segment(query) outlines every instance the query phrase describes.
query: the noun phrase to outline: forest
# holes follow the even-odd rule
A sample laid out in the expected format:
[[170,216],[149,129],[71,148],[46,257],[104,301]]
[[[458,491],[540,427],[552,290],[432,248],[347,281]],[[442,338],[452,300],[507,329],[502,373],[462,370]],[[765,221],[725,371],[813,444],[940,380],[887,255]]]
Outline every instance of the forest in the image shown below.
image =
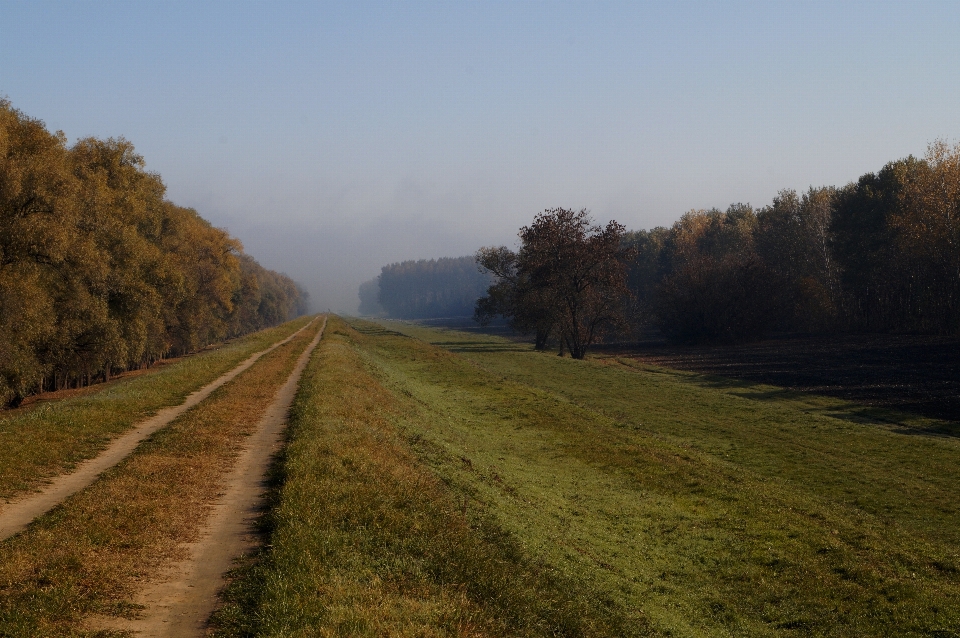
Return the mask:
[[473,255],[464,257],[423,260],[410,260],[384,266],[376,279],[361,284],[359,293],[361,301],[360,313],[369,316],[384,314],[394,318],[414,319],[469,316],[473,314],[475,302],[493,282],[490,276],[479,271]]
[[29,394],[91,384],[126,370],[147,367],[160,359],[192,352],[211,344],[280,323],[307,311],[307,294],[288,276],[262,268],[227,231],[215,228],[194,210],[167,201],[161,176],[144,170],[144,160],[124,138],[81,139],[70,147],[63,132],[50,133],[43,122],[26,115],[0,99],[0,404],[16,406]]
[[[549,209],[520,231],[517,251],[504,246],[481,249],[474,258],[481,270],[494,278],[493,285],[477,295],[482,278],[472,276],[468,259],[407,262],[385,267],[379,279],[379,301],[388,316],[407,318],[443,317],[464,314],[474,294],[476,319],[483,324],[498,316],[506,317],[521,334],[535,334],[538,348],[557,342],[576,356],[597,340],[630,338],[653,328],[676,343],[733,343],[757,339],[773,332],[812,334],[869,333],[960,334],[960,147],[937,141],[930,145],[925,156],[896,160],[846,186],[781,191],[769,205],[756,209],[748,204],[733,204],[725,210],[692,210],[668,228],[628,231],[614,221],[605,228],[595,225],[586,210]],[[373,306],[378,280],[373,280],[360,292]]]
[[782,190],[770,205],[757,209],[737,203],[726,210],[690,211],[671,227],[626,233],[623,240],[637,252],[628,269],[633,323],[654,325],[671,340],[682,342],[729,342],[753,339],[773,331],[808,333],[901,333],[951,335],[960,334],[960,147],[934,142],[924,158],[910,157],[889,163],[876,173],[868,173],[844,187],[810,188],[806,193]]

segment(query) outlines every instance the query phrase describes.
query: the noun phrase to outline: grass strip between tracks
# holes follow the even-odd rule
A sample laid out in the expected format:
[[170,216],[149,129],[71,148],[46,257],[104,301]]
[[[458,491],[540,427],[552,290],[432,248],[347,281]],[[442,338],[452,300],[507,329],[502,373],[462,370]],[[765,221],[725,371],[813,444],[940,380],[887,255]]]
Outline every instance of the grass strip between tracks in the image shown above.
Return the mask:
[[531,352],[528,346],[474,335],[397,326],[417,339],[365,322],[350,320],[354,330],[332,322],[326,348],[316,356],[298,401],[287,456],[279,468],[275,511],[267,521],[270,546],[259,563],[237,580],[219,617],[221,636],[476,635],[549,635],[960,636],[960,475],[960,440],[921,434],[931,428],[864,420],[856,406],[658,369],[631,369]]
[[[274,509],[266,519],[270,540],[258,563],[241,570],[225,596],[226,604],[214,618],[218,636],[630,636],[644,627],[642,619],[633,617],[632,628],[618,610],[602,603],[574,579],[530,558],[520,544],[466,494],[446,483],[419,461],[408,437],[417,436],[413,424],[437,416],[421,409],[410,397],[384,386],[382,372],[372,362],[367,351],[377,340],[356,332],[339,319],[331,318],[325,337],[304,376],[292,413],[288,446],[277,470]],[[422,344],[427,351],[419,350],[413,356],[442,357],[439,350]]]
[[181,403],[186,396],[230,370],[251,355],[290,335],[311,319],[303,317],[276,327],[245,336],[215,348],[158,367],[144,374],[119,378],[101,386],[93,386],[81,395],[60,400],[42,401],[14,410],[0,412],[0,498],[6,498],[37,486],[42,480],[68,471],[81,461],[95,456],[116,436],[161,408]]
[[135,596],[140,584],[158,574],[165,565],[183,558],[183,543],[194,541],[206,514],[247,435],[251,433],[266,406],[289,375],[298,356],[320,329],[320,321],[289,342],[264,356],[249,369],[219,389],[206,400],[159,431],[122,462],[102,475],[99,480],[33,523],[25,532],[0,544],[0,636],[49,636],[114,635],[107,631],[84,630],[85,619],[92,614],[125,616],[136,613]]

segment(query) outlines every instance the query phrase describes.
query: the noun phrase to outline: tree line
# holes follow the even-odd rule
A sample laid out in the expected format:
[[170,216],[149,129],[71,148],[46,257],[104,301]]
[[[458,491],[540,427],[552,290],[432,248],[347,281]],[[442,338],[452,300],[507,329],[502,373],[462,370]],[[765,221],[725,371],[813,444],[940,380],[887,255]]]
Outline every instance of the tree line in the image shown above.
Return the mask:
[[359,311],[366,316],[384,314],[393,318],[412,319],[471,316],[476,301],[491,283],[490,275],[479,272],[472,256],[423,260],[410,260],[383,266],[380,275],[373,280],[361,284],[359,294],[361,303]]
[[307,310],[307,293],[286,275],[267,270],[243,252],[240,242],[200,217],[196,211],[165,200],[165,187],[159,175],[145,171],[143,159],[126,139],[82,139],[69,147],[63,132],[50,133],[43,122],[27,116],[0,99],[0,401],[15,406],[31,393],[80,386],[106,379],[120,371],[148,366],[159,359],[195,351],[210,344],[280,323]]
[[667,337],[680,342],[733,341],[756,338],[772,331],[831,333],[852,332],[890,332],[950,335],[960,333],[960,147],[935,142],[923,158],[910,157],[889,163],[876,173],[868,173],[844,187],[810,188],[805,194],[782,190],[771,204],[757,210],[739,203],[725,210],[690,211],[671,227],[628,233],[624,241],[638,252],[629,269],[629,286],[634,293],[634,319],[657,326]]
[[936,141],[923,159],[908,156],[843,187],[810,188],[805,194],[782,190],[770,205],[757,209],[737,203],[724,210],[691,210],[669,228],[627,232],[614,221],[603,228],[593,224],[586,212],[554,208],[538,215],[531,226],[520,229],[518,252],[503,246],[478,250],[475,261],[498,279],[477,302],[474,315],[481,324],[503,315],[521,333],[534,335],[537,349],[555,340],[577,358],[599,339],[656,326],[671,341],[686,343],[735,342],[759,338],[772,331],[815,333],[866,332],[903,332],[933,334],[960,334],[960,147]]
[[630,232],[614,221],[602,226],[595,224],[586,210],[550,209],[536,216],[532,224],[519,230],[519,248],[482,247],[473,258],[483,276],[472,273],[468,258],[404,262],[384,267],[379,278],[361,285],[362,312],[404,318],[461,316],[475,298],[474,315],[481,324],[503,316],[519,333],[533,335],[537,349],[552,345],[580,358],[593,343],[655,328],[671,341],[683,343],[736,342],[759,338],[774,331],[803,333],[888,332],[960,335],[960,148],[939,141],[931,144],[925,157],[900,159],[843,187],[812,187],[803,193],[783,189],[769,205],[756,209],[747,204],[688,212],[671,226]]

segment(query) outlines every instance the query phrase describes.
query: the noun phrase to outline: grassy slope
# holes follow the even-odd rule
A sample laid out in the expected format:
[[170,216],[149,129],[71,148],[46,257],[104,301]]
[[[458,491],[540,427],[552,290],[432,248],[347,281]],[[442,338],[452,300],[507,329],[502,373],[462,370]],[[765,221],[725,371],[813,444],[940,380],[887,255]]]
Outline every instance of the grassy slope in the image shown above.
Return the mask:
[[486,635],[539,636],[549,635],[624,636],[635,634],[619,615],[596,605],[591,591],[530,559],[498,525],[459,496],[418,462],[397,426],[431,417],[405,395],[393,393],[380,383],[381,371],[364,359],[379,340],[360,335],[332,317],[320,347],[305,374],[293,411],[289,444],[279,470],[282,482],[270,520],[271,539],[261,562],[243,572],[227,592],[227,603],[214,620],[220,636],[479,636]]
[[287,336],[304,325],[311,318],[303,317],[274,328],[249,335],[212,350],[208,350],[143,375],[119,379],[82,396],[37,404],[21,409],[0,414],[0,499],[37,485],[43,478],[59,474],[81,461],[96,455],[115,436],[163,407],[178,404],[188,395],[231,369],[252,354]]
[[135,613],[134,597],[142,582],[156,576],[168,562],[183,558],[183,543],[195,540],[209,507],[246,436],[252,431],[270,400],[289,375],[296,360],[320,327],[319,323],[256,362],[252,367],[219,389],[206,400],[159,431],[122,462],[102,475],[95,483],[36,520],[26,531],[0,543],[0,636],[108,636],[117,632],[84,630],[84,620],[91,614],[122,616]]
[[[956,635],[960,631],[959,442],[917,434],[931,423],[891,413],[868,412],[842,402],[651,368],[628,368],[629,362],[572,361],[497,339],[397,325],[398,330],[444,345],[443,349],[358,321],[359,334],[339,329],[340,355],[320,354],[310,368],[316,384],[301,396],[268,551],[262,563],[238,582],[222,626],[222,635],[340,635],[393,633],[411,635],[621,635],[630,627],[638,634],[689,635]],[[463,565],[456,547],[478,548],[470,568],[443,570],[444,565]]]
[[[917,435],[931,424],[916,417],[866,410],[837,400],[788,394],[779,390],[653,368],[634,369],[558,358],[500,339],[402,326],[393,326],[456,351],[503,390],[485,393],[491,408],[513,421],[510,410],[524,411],[523,399],[501,400],[523,388],[548,405],[563,406],[573,420],[550,460],[535,460],[531,444],[524,448],[538,468],[532,472],[514,463],[517,479],[532,486],[544,475],[568,478],[545,485],[540,510],[561,522],[546,534],[524,520],[537,521],[521,510],[503,517],[518,534],[538,537],[538,549],[559,558],[558,547],[577,537],[615,570],[598,571],[607,588],[624,587],[631,580],[635,593],[621,597],[625,604],[641,606],[663,625],[683,633],[776,633],[778,628],[838,635],[899,633],[925,635],[945,628],[960,629],[960,479],[954,470],[960,461],[958,440]],[[519,441],[504,428],[476,430],[462,427],[456,429],[494,468],[504,465],[495,452]],[[453,416],[464,409],[442,398],[455,389],[442,375],[418,373],[424,398]],[[540,422],[540,431],[555,430],[563,422],[539,407],[525,416]],[[494,509],[509,513],[508,503],[494,497]],[[562,471],[578,461],[587,465],[574,471]]]

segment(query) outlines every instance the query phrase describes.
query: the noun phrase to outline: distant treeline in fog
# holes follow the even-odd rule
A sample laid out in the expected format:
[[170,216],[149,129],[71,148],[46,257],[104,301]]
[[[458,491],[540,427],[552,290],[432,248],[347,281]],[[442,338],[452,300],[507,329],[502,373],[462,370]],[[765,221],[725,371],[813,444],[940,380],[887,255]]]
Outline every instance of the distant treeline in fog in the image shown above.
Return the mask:
[[[934,334],[960,334],[960,146],[932,143],[925,157],[900,159],[843,187],[810,188],[805,194],[786,189],[761,209],[738,203],[724,210],[699,210],[686,213],[672,227],[628,232],[622,234],[629,298],[625,300],[626,322],[636,332],[656,326],[670,340],[681,342],[739,341],[756,338],[772,331],[813,332],[904,332]],[[384,268],[378,292],[382,308],[389,316],[422,317],[464,314],[470,296],[477,297],[478,278],[471,278],[457,296],[456,277],[438,278],[421,262],[406,262]],[[456,298],[460,311],[454,312],[426,300]],[[376,280],[364,288],[368,305],[375,299]],[[457,269],[474,276],[467,257]]]
[[11,406],[37,391],[86,385],[120,371],[146,366],[161,358],[191,352],[215,342],[277,324],[307,311],[307,294],[287,276],[263,268],[225,231],[213,227],[192,209],[180,207],[163,198],[166,190],[159,175],[145,171],[143,161],[127,140],[86,138],[69,147],[63,132],[49,133],[43,122],[30,118],[0,99],[0,402]]
[[464,257],[406,261],[385,266],[378,277],[361,285],[359,293],[361,302],[359,312],[364,315],[384,315],[396,318],[413,319],[472,316],[477,299],[484,294],[493,281],[491,276],[480,272],[473,256]]

